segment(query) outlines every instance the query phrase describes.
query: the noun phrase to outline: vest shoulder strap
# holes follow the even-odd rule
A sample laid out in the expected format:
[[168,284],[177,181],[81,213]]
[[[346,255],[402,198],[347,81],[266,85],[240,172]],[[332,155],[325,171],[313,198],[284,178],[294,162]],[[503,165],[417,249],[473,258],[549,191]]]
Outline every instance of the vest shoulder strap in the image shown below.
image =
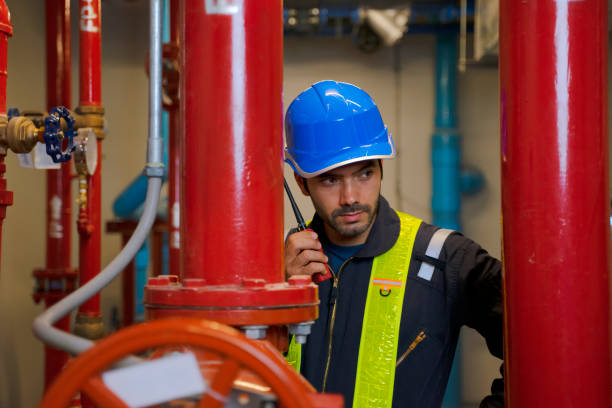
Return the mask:
[[392,248],[383,254],[374,258],[371,273],[364,314],[359,352],[353,403],[353,407],[391,408],[392,404],[399,333],[405,289],[412,252],[417,232],[422,221],[409,215],[398,212],[401,225],[398,239]]

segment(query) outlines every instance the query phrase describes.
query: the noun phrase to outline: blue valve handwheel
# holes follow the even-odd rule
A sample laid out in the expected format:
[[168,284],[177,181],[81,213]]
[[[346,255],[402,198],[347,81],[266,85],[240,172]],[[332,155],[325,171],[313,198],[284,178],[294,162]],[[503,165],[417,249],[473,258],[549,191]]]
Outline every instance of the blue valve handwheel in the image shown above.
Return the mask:
[[[45,117],[45,129],[44,136],[47,154],[51,157],[54,163],[68,162],[71,158],[71,152],[75,149],[74,140],[76,133],[74,129],[74,118],[70,115],[70,111],[63,106],[51,108],[49,116]],[[61,121],[62,117],[66,121],[67,127],[62,136],[61,125]],[[63,142],[66,138],[68,142],[66,150],[63,150]]]
[[20,112],[19,109],[14,107],[9,109],[8,108],[7,115],[9,122],[13,117],[20,116]]

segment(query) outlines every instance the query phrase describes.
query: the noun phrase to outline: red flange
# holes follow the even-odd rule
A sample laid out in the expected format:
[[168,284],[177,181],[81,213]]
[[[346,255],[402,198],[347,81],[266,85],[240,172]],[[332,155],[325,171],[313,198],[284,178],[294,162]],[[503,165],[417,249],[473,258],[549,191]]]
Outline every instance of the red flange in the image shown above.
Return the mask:
[[144,300],[148,318],[154,318],[174,316],[198,316],[236,326],[251,325],[280,325],[315,320],[318,316],[318,289],[308,277],[291,277],[288,283],[267,283],[262,279],[244,279],[241,285],[206,285],[203,279],[186,279],[180,284],[176,275],[164,275],[150,279],[146,287]]

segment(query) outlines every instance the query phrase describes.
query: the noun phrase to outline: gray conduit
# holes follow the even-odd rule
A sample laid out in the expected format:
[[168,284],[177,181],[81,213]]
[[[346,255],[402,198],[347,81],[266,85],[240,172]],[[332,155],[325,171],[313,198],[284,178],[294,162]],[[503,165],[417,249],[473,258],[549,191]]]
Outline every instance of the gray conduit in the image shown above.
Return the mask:
[[163,141],[161,135],[161,96],[162,20],[162,0],[150,0],[150,51],[149,124],[149,132],[147,156],[147,163],[145,169],[145,174],[148,178],[148,185],[143,213],[131,238],[115,259],[94,278],[80,288],[49,308],[35,319],[32,326],[35,336],[45,343],[74,355],[79,353],[91,347],[95,343],[89,340],[58,329],[52,326],[58,321],[98,292],[107,285],[121,272],[134,257],[147,237],[155,220],[164,171],[163,158]]

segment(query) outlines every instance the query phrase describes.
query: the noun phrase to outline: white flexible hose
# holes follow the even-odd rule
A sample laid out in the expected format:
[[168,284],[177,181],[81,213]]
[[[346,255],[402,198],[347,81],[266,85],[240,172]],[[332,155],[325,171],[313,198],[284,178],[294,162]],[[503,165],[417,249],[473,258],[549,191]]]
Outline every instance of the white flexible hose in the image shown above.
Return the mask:
[[33,325],[33,332],[42,342],[72,354],[77,354],[91,347],[94,343],[88,340],[53,327],[55,323],[97,293],[117,276],[128,264],[136,254],[147,237],[156,217],[157,208],[162,180],[156,177],[150,177],[148,181],[148,186],[146,198],[144,205],[144,211],[136,228],[129,241],[113,261],[95,277],[80,288],[52,306],[34,320]]
[[112,262],[96,276],[80,288],[49,308],[35,319],[33,323],[33,331],[36,336],[45,343],[74,355],[79,353],[91,347],[95,343],[89,340],[58,329],[52,326],[58,321],[98,292],[115,278],[128,264],[134,257],[148,236],[149,232],[155,221],[164,171],[163,158],[163,140],[161,136],[161,118],[162,108],[161,104],[162,70],[162,0],[150,0],[150,49],[149,128],[147,158],[145,173],[148,178],[147,190],[143,213],[134,232],[126,245]]

